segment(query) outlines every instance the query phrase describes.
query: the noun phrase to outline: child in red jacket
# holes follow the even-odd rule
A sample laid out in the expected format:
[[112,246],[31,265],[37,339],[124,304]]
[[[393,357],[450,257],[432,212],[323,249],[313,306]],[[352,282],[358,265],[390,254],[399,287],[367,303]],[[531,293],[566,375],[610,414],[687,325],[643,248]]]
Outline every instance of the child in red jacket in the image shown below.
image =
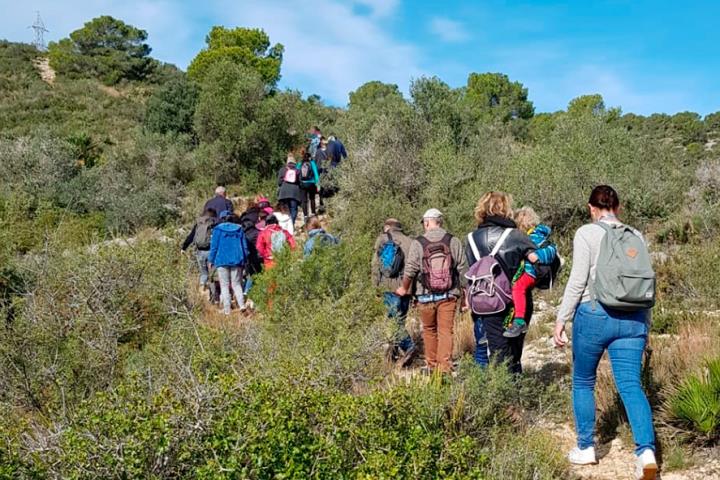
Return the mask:
[[274,259],[273,255],[283,249],[287,244],[293,251],[296,247],[296,243],[294,237],[286,230],[282,229],[279,225],[278,219],[273,215],[269,215],[266,220],[266,228],[262,230],[257,240],[257,251],[263,260],[265,268],[272,268],[274,265]]

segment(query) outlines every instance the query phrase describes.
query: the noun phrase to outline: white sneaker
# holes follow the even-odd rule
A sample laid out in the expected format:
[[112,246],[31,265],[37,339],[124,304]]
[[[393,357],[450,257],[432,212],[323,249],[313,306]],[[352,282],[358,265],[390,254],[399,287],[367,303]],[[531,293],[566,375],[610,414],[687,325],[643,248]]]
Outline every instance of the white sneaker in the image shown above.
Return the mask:
[[658,468],[654,452],[650,449],[646,449],[637,457],[636,464],[636,480],[655,480]]
[[569,462],[575,465],[585,465],[596,464],[598,463],[596,458],[595,451],[594,447],[590,447],[583,449],[578,448],[580,447],[576,447],[570,451],[567,458],[568,458]]

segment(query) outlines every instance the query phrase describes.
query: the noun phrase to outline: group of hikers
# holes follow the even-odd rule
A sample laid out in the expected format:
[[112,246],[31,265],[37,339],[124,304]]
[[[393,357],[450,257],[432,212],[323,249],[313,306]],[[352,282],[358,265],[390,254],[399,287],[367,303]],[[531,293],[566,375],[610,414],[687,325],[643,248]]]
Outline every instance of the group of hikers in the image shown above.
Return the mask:
[[[288,213],[287,204],[281,203],[274,208],[266,197],[258,194],[241,215],[235,214],[232,201],[228,199],[225,187],[217,186],[214,197],[206,202],[202,214],[196,221],[181,247],[183,253],[192,245],[195,247],[196,259],[199,271],[199,287],[202,294],[208,293],[211,304],[221,303],[224,315],[231,315],[233,296],[241,313],[254,307],[252,301],[245,300],[253,284],[253,278],[263,270],[272,268],[275,263],[275,256],[286,247],[292,250],[297,248],[295,224]],[[330,245],[339,243],[339,239],[325,231],[318,216],[313,215],[305,218],[304,229],[307,235],[303,248],[304,257],[308,257],[319,244]]]
[[326,138],[318,127],[313,127],[308,134],[308,144],[301,152],[299,161],[292,152],[287,155],[286,164],[278,173],[278,200],[288,206],[290,217],[294,224],[298,215],[298,207],[301,206],[304,218],[321,213],[324,208],[324,199],[336,194],[336,187],[322,184],[340,163],[343,159],[347,158],[347,152],[344,145],[334,134]]
[[227,192],[224,186],[217,186],[215,196],[205,203],[202,214],[196,221],[181,248],[182,253],[194,244],[199,272],[199,285],[202,293],[208,292],[211,303],[222,303],[222,311],[226,316],[231,314],[233,296],[240,312],[255,308],[252,302],[246,298],[253,284],[253,277],[265,269],[274,267],[274,256],[285,247],[293,250],[297,247],[296,232],[298,205],[302,205],[305,232],[307,236],[304,246],[304,256],[309,256],[318,244],[329,245],[340,243],[338,239],[325,231],[318,216],[320,212],[316,207],[316,196],[322,206],[324,197],[333,196],[335,189],[321,187],[321,178],[336,168],[348,155],[342,142],[333,135],[326,139],[318,127],[313,127],[307,134],[307,144],[301,151],[302,160],[298,163],[293,152],[288,152],[286,164],[278,171],[278,204],[273,207],[267,197],[259,193],[240,216],[235,213],[233,202],[227,198]]
[[[543,223],[533,209],[525,207],[513,211],[511,196],[502,192],[489,192],[479,199],[474,211],[477,228],[462,241],[445,230],[443,213],[434,207],[426,211],[421,220],[424,233],[416,238],[407,237],[398,219],[388,218],[375,242],[372,264],[373,282],[381,289],[388,316],[397,321],[399,333],[390,353],[403,367],[411,362],[419,350],[404,325],[410,306],[415,302],[422,326],[422,338],[426,372],[452,373],[453,332],[457,312],[469,310],[474,323],[475,345],[474,360],[483,367],[493,361],[506,364],[512,373],[520,374],[524,339],[533,315],[533,290],[551,288],[563,264],[556,245],[550,240],[551,228]],[[655,479],[657,467],[651,409],[641,385],[642,358],[647,342],[651,309],[655,301],[655,276],[644,239],[638,231],[618,219],[620,204],[617,192],[611,186],[601,185],[593,188],[587,207],[592,221],[577,230],[573,244],[572,267],[561,305],[558,311],[553,339],[557,349],[570,343],[564,329],[567,321],[573,321],[573,403],[578,445],[567,456],[571,463],[581,465],[598,463],[594,445],[596,372],[603,353],[608,352],[617,389],[625,406],[636,446],[636,479]]]
[[[564,262],[551,238],[552,231],[531,207],[513,209],[511,195],[493,190],[480,197],[473,212],[478,226],[462,240],[445,230],[443,212],[430,207],[421,217],[423,233],[414,238],[405,234],[400,220],[388,218],[375,242],[372,258],[372,282],[382,293],[388,316],[397,322],[398,334],[388,353],[402,367],[409,365],[421,352],[405,326],[410,306],[415,305],[422,327],[423,371],[447,376],[453,372],[453,333],[457,313],[469,311],[473,321],[475,341],[474,360],[484,368],[492,362],[505,363],[511,372],[520,375],[524,340],[533,316],[533,291],[553,287]],[[642,360],[648,337],[650,313],[655,301],[655,276],[643,235],[619,220],[620,201],[617,192],[608,185],[595,186],[586,205],[592,222],[578,228],[573,242],[572,267],[557,317],[553,339],[557,349],[568,345],[565,323],[573,321],[573,404],[578,446],[567,455],[571,463],[582,465],[598,463],[594,447],[596,371],[603,353],[607,350],[617,388],[626,409],[636,446],[636,479],[654,479],[657,467],[651,409],[641,385]],[[247,298],[255,275],[274,266],[275,256],[283,248],[296,249],[298,206],[302,206],[305,233],[304,256],[311,255],[317,244],[337,244],[339,240],[325,231],[317,215],[316,196],[323,205],[320,183],[322,172],[336,167],[347,155],[344,146],[334,136],[326,140],[317,128],[312,129],[299,163],[291,152],[278,174],[278,205],[273,207],[265,196],[259,194],[241,215],[236,215],[224,187],[217,187],[214,198],[208,201],[181,249],[195,245],[201,290],[208,290],[212,301],[222,303],[222,313],[230,315],[233,295],[241,313],[254,305]]]

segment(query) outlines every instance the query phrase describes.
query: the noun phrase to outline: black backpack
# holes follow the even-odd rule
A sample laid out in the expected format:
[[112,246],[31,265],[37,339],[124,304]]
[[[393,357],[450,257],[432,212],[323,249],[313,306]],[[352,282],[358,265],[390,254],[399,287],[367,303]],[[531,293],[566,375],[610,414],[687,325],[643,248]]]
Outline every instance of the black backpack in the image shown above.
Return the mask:
[[300,178],[303,183],[312,183],[314,179],[314,174],[311,163],[309,161],[305,161],[301,163],[300,172]]

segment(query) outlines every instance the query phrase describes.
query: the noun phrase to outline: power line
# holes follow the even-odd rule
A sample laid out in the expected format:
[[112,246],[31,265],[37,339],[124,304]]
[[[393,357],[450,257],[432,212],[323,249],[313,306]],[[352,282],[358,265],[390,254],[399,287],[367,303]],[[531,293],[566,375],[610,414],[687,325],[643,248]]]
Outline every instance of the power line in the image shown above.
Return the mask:
[[44,34],[49,31],[45,26],[39,11],[37,11],[35,21],[32,25],[28,27],[34,30],[35,35],[34,39],[33,44],[38,50],[43,51],[46,49],[44,38]]

